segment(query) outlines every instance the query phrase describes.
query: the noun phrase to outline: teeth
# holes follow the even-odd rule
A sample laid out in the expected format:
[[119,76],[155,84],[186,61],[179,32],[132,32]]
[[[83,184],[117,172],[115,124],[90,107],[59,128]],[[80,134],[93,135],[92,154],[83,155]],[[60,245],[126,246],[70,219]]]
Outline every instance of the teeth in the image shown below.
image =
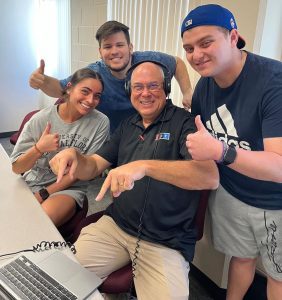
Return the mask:
[[88,109],[91,107],[83,103],[81,103],[82,106]]
[[152,101],[140,101],[140,103],[145,105],[149,105],[153,103]]

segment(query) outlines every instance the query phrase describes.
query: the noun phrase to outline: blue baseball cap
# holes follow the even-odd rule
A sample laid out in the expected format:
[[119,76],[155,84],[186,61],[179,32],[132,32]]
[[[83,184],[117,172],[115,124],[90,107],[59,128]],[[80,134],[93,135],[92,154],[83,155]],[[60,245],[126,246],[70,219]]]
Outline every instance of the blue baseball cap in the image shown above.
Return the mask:
[[[182,24],[181,29],[181,37],[183,37],[184,32],[195,27],[200,26],[210,25],[217,26],[225,28],[230,31],[233,29],[237,29],[237,25],[234,17],[232,13],[227,9],[219,5],[213,4],[208,4],[206,5],[199,6],[189,12],[185,18]],[[239,38],[236,46],[240,49],[245,46],[245,41],[239,34]]]

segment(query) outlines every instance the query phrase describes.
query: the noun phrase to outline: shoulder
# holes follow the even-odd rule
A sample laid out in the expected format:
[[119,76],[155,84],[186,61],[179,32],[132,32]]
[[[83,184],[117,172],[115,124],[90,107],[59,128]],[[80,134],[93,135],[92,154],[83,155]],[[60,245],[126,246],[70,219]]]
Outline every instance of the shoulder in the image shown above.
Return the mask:
[[133,64],[137,63],[141,61],[151,60],[159,62],[167,66],[170,70],[171,71],[175,72],[176,64],[176,58],[173,56],[162,52],[154,51],[136,51],[135,53],[134,51],[132,58],[132,62]]
[[36,113],[34,114],[30,120],[35,121],[44,121],[46,118],[47,117],[55,113],[57,108],[57,105],[51,105],[47,107],[40,110]]
[[95,62],[88,65],[87,68],[88,68],[94,71],[101,72],[106,68],[106,66],[103,60],[99,60]]
[[271,74],[282,74],[282,62],[269,58],[265,57],[252,53],[248,52],[247,58],[248,66],[253,69],[252,70],[257,72],[258,71],[264,74],[270,75]]
[[91,113],[93,117],[98,119],[102,121],[102,120],[106,122],[109,122],[109,118],[103,113],[98,110],[94,109]]

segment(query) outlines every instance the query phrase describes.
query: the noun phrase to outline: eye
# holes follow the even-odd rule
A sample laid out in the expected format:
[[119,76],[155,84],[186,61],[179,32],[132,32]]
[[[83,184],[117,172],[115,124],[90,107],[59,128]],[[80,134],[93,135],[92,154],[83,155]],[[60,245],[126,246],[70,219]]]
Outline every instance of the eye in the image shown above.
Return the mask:
[[193,50],[195,50],[191,47],[186,46],[188,47],[184,47],[185,52],[188,53],[193,53]]
[[148,89],[151,91],[156,91],[160,89],[160,84],[156,83],[150,83],[152,84],[148,84]]
[[144,88],[144,86],[142,85],[135,85],[131,88],[136,92],[141,92]]
[[200,46],[203,48],[205,48],[209,47],[212,42],[211,40],[205,40],[207,41],[203,41]]
[[90,92],[86,89],[82,89],[81,92],[83,95],[88,95],[89,93]]
[[101,98],[101,94],[99,93],[95,94],[93,96],[94,101],[95,100],[100,100]]

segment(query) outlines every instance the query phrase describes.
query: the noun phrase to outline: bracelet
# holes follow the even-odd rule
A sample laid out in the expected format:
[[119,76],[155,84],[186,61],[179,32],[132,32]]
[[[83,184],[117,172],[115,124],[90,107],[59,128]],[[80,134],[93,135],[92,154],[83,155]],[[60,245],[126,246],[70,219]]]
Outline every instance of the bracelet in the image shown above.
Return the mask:
[[41,155],[43,155],[43,152],[40,151],[35,142],[34,146],[36,151]]
[[228,149],[228,147],[226,143],[222,141],[221,140],[222,146],[222,154],[220,159],[219,160],[215,160],[216,163],[222,163],[224,159],[226,153]]

